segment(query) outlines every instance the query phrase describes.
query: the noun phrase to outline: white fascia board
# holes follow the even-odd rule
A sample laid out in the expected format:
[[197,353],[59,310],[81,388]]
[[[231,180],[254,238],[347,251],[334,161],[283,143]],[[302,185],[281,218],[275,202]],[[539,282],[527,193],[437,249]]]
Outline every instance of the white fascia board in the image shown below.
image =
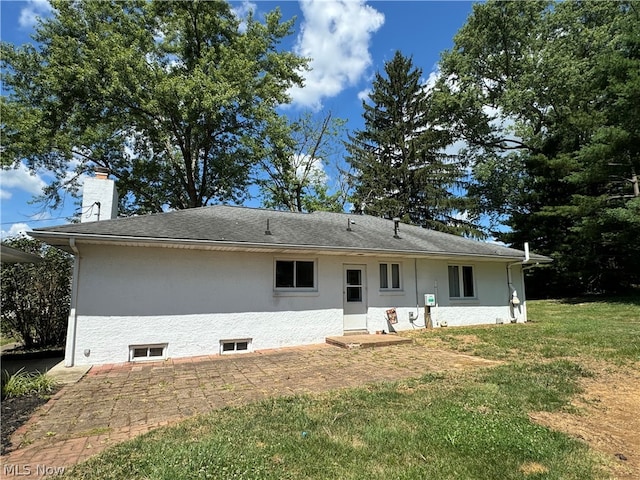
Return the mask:
[[145,237],[122,236],[52,232],[31,232],[30,235],[58,247],[65,247],[71,238],[75,239],[76,245],[89,244],[104,244],[126,246],[195,249],[222,251],[242,251],[246,252],[316,254],[356,256],[379,256],[404,258],[463,259],[482,261],[516,262],[523,261],[525,257],[481,254],[472,254],[460,252],[445,252],[437,251],[376,249],[352,247],[323,246],[288,244],[277,244],[203,240]]

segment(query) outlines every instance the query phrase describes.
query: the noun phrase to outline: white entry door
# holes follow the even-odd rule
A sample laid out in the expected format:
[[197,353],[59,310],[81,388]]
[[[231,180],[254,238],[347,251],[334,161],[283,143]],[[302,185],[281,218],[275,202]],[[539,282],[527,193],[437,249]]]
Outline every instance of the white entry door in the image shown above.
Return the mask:
[[343,277],[344,286],[343,291],[343,301],[344,331],[367,330],[367,301],[366,278],[366,265],[345,265]]

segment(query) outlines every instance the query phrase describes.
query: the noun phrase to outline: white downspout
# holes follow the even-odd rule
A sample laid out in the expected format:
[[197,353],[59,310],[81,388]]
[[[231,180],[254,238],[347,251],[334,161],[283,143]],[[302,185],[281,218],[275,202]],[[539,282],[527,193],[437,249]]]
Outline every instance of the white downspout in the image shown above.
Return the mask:
[[[516,309],[519,309],[524,301],[524,274],[521,268],[521,280],[523,300],[521,302],[517,295],[517,292],[513,285],[512,274],[511,267],[515,265],[525,265],[530,259],[529,242],[524,242],[524,250],[525,256],[523,261],[515,262],[507,265],[508,286],[509,294],[510,320],[513,321],[517,321]],[[522,307],[523,318],[525,322],[527,321],[526,314],[526,306]]]
[[[419,316],[419,302],[418,283],[417,262],[417,258],[414,258],[414,275],[415,291],[416,309],[416,313],[415,318],[417,319]],[[426,322],[425,325],[426,327]]]
[[516,290],[513,285],[512,278],[512,274],[511,267],[519,264],[522,262],[514,262],[516,263],[507,264],[507,270],[508,290],[509,294],[508,298],[509,314],[509,321],[512,322],[517,319],[515,313],[515,309],[513,303],[514,295],[517,299],[517,294]]
[[80,254],[75,242],[75,238],[71,237],[69,241],[69,245],[74,254],[74,261],[71,296],[70,309],[70,313],[68,319],[67,335],[66,342],[64,363],[65,367],[73,367],[75,358],[76,340],[77,312],[78,286],[80,262]]
[[[524,267],[521,267],[521,277],[522,293],[521,291],[522,299],[522,308],[523,320],[526,324],[527,320],[528,322],[527,313],[525,286]],[[523,262],[522,261],[523,265],[527,263],[530,259],[530,255],[529,244],[528,242],[524,242],[524,246],[525,258]]]
[[435,326],[439,326],[437,314],[438,309],[439,305],[439,300],[438,283],[437,278],[434,282],[434,292],[436,303],[436,304],[432,312],[432,325]]
[[528,322],[527,309],[526,298],[525,283],[524,268],[522,268],[521,271],[522,299],[522,306],[523,320],[525,323]]

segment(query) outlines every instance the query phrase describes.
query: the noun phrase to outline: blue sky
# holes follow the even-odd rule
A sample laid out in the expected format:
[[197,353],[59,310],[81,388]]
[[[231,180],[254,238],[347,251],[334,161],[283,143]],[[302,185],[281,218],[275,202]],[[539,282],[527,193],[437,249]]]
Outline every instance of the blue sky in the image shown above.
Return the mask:
[[[373,74],[384,69],[384,63],[392,58],[396,50],[413,57],[414,64],[422,69],[425,81],[434,75],[441,52],[451,47],[454,35],[465,22],[472,9],[472,1],[416,1],[305,0],[274,2],[270,1],[232,2],[233,6],[240,12],[252,7],[258,16],[279,6],[285,19],[296,17],[295,32],[282,46],[312,59],[312,71],[307,74],[305,88],[292,91],[293,105],[285,110],[286,115],[296,116],[307,109],[321,113],[331,111],[334,117],[346,119],[348,131],[362,128],[362,101],[371,85]],[[77,207],[76,201],[69,196],[60,210],[51,211],[29,201],[38,194],[49,179],[46,171],[32,175],[24,168],[1,172],[0,184],[1,230],[2,237],[12,236],[34,228],[66,223]],[[2,41],[18,44],[28,43],[37,17],[50,15],[50,6],[46,0],[15,1],[3,0],[0,4],[1,29],[0,34]]]

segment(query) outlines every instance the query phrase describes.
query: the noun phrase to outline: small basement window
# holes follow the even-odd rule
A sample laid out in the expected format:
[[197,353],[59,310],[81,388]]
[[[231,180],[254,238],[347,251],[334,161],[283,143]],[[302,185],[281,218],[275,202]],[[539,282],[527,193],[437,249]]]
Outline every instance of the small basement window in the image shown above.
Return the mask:
[[251,345],[252,339],[241,339],[239,340],[222,340],[220,343],[220,354],[246,353],[251,351]]
[[167,344],[153,344],[151,345],[133,345],[129,346],[129,352],[130,350],[129,359],[131,361],[160,360],[166,359],[166,354]]

